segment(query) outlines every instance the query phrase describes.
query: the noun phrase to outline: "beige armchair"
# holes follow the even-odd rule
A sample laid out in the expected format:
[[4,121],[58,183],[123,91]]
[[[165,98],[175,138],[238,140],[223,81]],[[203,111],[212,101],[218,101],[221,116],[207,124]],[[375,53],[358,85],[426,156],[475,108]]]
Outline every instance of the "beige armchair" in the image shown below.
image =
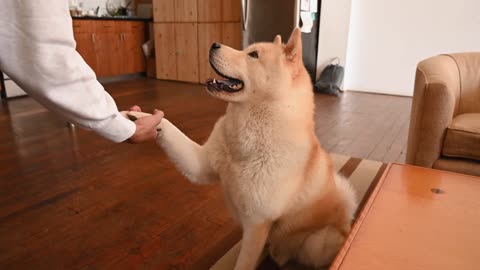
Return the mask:
[[425,60],[419,63],[417,68],[407,151],[407,163],[419,166],[427,167],[480,176],[480,52],[473,53],[462,53],[436,56]]

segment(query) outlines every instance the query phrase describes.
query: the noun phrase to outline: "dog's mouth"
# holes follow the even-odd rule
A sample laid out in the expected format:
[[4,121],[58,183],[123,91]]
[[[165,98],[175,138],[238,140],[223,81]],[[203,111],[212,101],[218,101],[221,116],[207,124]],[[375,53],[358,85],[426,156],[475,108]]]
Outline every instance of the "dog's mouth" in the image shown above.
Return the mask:
[[226,75],[218,71],[212,63],[210,63],[215,72],[223,78],[221,79],[211,79],[207,80],[206,84],[209,91],[225,91],[231,93],[238,92],[242,90],[244,86],[244,82],[240,80]]

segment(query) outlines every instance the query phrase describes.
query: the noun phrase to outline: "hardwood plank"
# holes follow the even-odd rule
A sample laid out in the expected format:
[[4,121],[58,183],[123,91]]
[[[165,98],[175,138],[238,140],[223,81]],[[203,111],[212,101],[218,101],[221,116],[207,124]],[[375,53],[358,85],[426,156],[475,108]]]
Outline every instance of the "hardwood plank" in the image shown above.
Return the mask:
[[378,131],[385,130],[390,130],[397,122],[398,117],[397,113],[398,109],[395,105],[395,99],[391,97],[387,100],[386,100],[380,105],[374,106],[378,109],[361,113],[366,116],[361,126],[358,126],[359,130],[351,133],[355,133],[355,138],[351,140],[350,144],[346,145],[342,152],[347,152],[354,156],[362,155],[362,153],[370,152],[375,148],[375,144],[383,137],[383,133]]
[[407,143],[408,135],[408,131],[409,121],[405,119],[402,123],[402,126],[398,134],[397,133],[393,142],[390,146],[384,158],[387,162],[394,162],[398,160]]
[[[369,154],[367,158],[377,160],[384,160],[385,156],[390,148],[395,139],[401,131],[405,124],[409,122],[410,108],[410,98],[405,98],[395,97],[394,101],[389,108],[393,117],[389,122],[390,123],[387,129],[382,133],[382,137],[378,140],[377,144],[373,150]],[[405,135],[405,139],[408,134],[402,134]]]

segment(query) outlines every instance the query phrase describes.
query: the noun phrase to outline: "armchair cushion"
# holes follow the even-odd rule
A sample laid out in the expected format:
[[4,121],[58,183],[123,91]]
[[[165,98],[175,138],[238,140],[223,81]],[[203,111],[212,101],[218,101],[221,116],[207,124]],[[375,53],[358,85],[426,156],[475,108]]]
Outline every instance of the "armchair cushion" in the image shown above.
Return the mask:
[[444,156],[465,158],[477,160],[480,160],[480,113],[468,113],[459,115],[453,119],[447,130],[442,153]]

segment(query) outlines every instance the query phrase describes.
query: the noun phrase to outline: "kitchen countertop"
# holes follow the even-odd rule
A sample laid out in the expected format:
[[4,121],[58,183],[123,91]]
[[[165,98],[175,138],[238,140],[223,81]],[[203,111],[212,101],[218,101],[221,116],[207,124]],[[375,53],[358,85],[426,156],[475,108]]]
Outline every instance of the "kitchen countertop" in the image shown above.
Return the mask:
[[129,21],[143,21],[148,22],[152,21],[152,18],[145,18],[137,17],[125,16],[105,17],[104,17],[85,16],[81,17],[72,17],[72,20],[110,20]]

